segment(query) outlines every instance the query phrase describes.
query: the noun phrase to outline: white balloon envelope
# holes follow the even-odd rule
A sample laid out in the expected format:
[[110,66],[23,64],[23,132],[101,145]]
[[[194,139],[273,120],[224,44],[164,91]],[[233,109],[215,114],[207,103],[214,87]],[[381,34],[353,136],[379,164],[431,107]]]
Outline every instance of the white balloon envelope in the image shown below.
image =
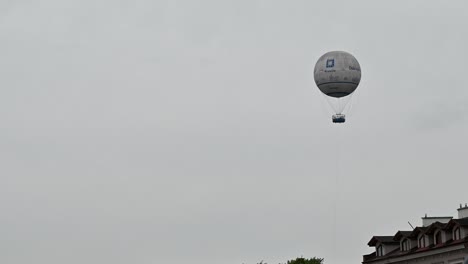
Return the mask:
[[361,71],[359,63],[353,55],[343,51],[333,51],[327,53],[320,57],[315,66],[314,73],[314,79],[319,89],[328,96],[339,98],[353,93],[359,84],[361,77]]
[[[359,84],[361,79],[361,69],[359,63],[353,55],[343,51],[331,51],[321,56],[316,63],[314,70],[314,76],[315,82],[320,91],[328,97],[336,99],[329,102],[335,111],[336,114],[332,120],[337,123],[344,123],[344,116],[342,113],[346,105],[346,100],[339,99],[350,95],[355,91]],[[337,114],[340,118],[335,120]]]

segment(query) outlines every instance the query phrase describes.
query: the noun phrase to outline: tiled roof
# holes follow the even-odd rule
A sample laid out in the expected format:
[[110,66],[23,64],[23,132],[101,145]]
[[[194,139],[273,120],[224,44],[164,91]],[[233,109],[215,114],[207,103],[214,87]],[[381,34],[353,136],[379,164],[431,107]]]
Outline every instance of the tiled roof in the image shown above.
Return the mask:
[[418,233],[423,233],[425,232],[427,228],[425,227],[416,227],[409,236],[409,237],[414,238],[415,238],[420,234]]
[[406,256],[422,252],[425,252],[437,249],[442,248],[448,247],[456,245],[465,244],[465,247],[468,247],[468,237],[464,238],[466,239],[456,240],[458,241],[449,240],[446,242],[442,244],[438,245],[431,245],[427,247],[423,248],[421,248],[415,247],[408,251],[402,251],[398,248],[394,250],[383,256],[376,256],[375,252],[372,254],[364,255],[363,262],[363,263],[367,263],[378,260],[384,259],[388,259],[402,256]]
[[444,227],[444,229],[450,229],[454,226],[457,225],[464,226],[468,226],[468,218],[463,218],[461,219],[453,219],[447,223]]
[[[399,231],[393,236],[374,236],[368,243],[369,246],[375,246],[379,242],[383,244],[398,244],[401,239],[405,237],[412,238],[417,238],[420,233],[431,235],[436,229],[448,229],[452,228],[457,225],[468,227],[468,218],[464,218],[460,219],[454,219],[450,220],[447,224],[436,222],[432,224],[427,227],[417,227],[412,231]],[[377,260],[409,255],[441,248],[453,246],[454,245],[465,244],[465,247],[468,248],[468,235],[467,237],[455,241],[451,239],[448,240],[444,243],[436,245],[432,244],[427,247],[423,248],[419,248],[415,246],[408,251],[402,251],[398,248],[388,253],[383,256],[376,256],[375,252],[371,254],[366,255],[362,256],[364,257],[363,263],[371,262]]]
[[374,236],[368,243],[369,246],[374,246],[379,242],[385,244],[392,244],[399,243],[399,242],[394,240],[393,237],[394,236]]
[[434,223],[429,226],[428,227],[425,232],[425,234],[431,234],[438,229],[444,229],[447,224],[442,223],[438,222],[436,222]]
[[414,231],[398,231],[394,236],[393,238],[395,241],[399,241],[403,238],[409,237],[412,233]]
[[363,256],[363,262],[370,261],[368,260],[373,260],[376,256],[376,252],[374,252]]
[[453,220],[462,226],[468,226],[468,216],[467,218],[457,219],[453,219]]

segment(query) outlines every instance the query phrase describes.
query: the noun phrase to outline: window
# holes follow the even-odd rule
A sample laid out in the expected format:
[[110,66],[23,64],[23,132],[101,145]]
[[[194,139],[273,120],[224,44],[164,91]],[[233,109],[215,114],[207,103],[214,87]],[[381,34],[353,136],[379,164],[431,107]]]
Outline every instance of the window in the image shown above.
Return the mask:
[[381,245],[379,245],[376,250],[377,257],[378,256],[383,256],[383,246]]
[[461,239],[461,232],[460,227],[456,227],[454,230],[453,234],[453,238],[454,240],[458,240]]
[[410,250],[410,240],[408,239],[404,239],[406,240],[403,240],[401,247],[402,252],[403,251],[407,251]]
[[424,235],[423,235],[419,238],[418,243],[419,248],[423,248],[426,247]]
[[437,230],[434,236],[435,244],[437,244],[435,245],[442,244],[442,233],[439,229],[438,232]]
[[378,257],[383,256],[383,247],[384,246],[381,245],[377,246],[377,248],[376,253]]

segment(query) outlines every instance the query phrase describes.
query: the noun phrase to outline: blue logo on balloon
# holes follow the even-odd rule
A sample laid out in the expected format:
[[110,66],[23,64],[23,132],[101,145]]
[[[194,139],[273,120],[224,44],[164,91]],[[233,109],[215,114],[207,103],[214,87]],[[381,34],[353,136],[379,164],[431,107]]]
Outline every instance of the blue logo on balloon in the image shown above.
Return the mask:
[[334,59],[327,59],[326,64],[326,68],[330,68],[334,67],[334,61],[335,63]]

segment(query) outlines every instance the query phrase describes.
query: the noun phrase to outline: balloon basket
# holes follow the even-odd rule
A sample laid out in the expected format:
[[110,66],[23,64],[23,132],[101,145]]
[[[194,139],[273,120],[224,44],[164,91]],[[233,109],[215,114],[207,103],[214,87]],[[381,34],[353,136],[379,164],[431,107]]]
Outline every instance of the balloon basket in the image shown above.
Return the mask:
[[332,118],[332,122],[335,123],[345,123],[345,115],[343,114],[335,114],[337,115],[333,115]]

